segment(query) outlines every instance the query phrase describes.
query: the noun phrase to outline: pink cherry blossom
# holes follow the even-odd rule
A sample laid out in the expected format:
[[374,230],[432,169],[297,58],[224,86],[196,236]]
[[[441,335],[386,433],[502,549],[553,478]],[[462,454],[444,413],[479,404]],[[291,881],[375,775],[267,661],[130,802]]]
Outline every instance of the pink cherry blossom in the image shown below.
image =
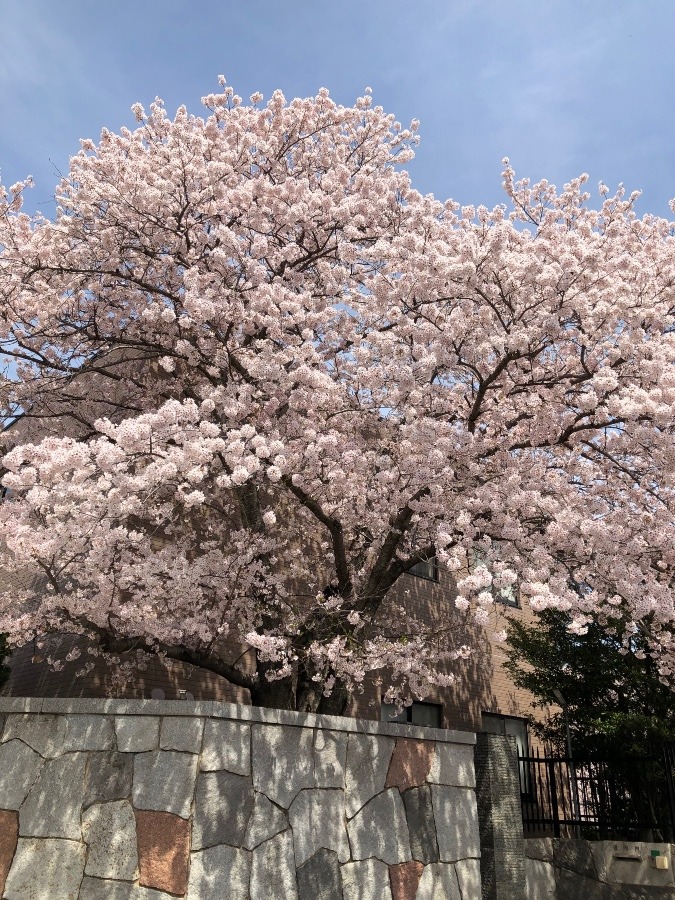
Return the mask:
[[[675,405],[675,248],[672,222],[634,213],[635,197],[603,190],[594,209],[582,175],[563,187],[518,180],[504,161],[505,206],[466,208],[416,192],[402,167],[415,153],[417,122],[405,129],[364,95],[351,107],[338,106],[323,89],[314,98],[286,100],[280,92],[246,105],[222,82],[221,92],[205,97],[206,116],[134,106],[138,127],[84,142],[59,187],[54,221],[21,212],[25,181],[0,196],[0,347],[11,364],[0,381],[4,413],[3,484],[12,493],[0,508],[1,564],[25,586],[0,595],[0,626],[16,645],[54,630],[88,635],[101,652],[115,654],[131,647],[204,666],[251,690],[253,701],[338,712],[368,674],[382,675],[387,698],[425,694],[430,684],[450,684],[447,665],[469,652],[452,621],[432,627],[409,610],[397,583],[409,568],[432,557],[458,584],[457,608],[472,607],[480,624],[494,620],[497,592],[517,584],[525,603],[570,610],[579,634],[594,615],[644,630],[664,681],[672,680],[675,663],[675,569],[673,409]],[[256,674],[228,661],[225,638],[255,652]]]

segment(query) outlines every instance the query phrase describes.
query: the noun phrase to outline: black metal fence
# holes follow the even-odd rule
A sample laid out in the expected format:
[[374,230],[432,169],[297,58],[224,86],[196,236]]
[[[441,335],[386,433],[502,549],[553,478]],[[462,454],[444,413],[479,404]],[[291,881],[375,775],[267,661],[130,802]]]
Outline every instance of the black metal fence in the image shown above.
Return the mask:
[[658,755],[647,757],[624,757],[612,759],[580,759],[536,754],[519,758],[523,827],[525,836],[545,835],[602,840],[673,842],[675,838],[675,748],[668,748]]

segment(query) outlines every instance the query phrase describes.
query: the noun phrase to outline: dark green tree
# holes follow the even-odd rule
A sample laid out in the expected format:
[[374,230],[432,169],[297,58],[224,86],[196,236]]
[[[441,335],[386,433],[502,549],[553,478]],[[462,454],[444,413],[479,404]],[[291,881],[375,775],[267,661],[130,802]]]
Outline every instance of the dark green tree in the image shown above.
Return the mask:
[[[527,689],[535,696],[533,707],[559,706],[554,691],[558,690],[567,702],[574,754],[579,758],[588,755],[610,756],[630,754],[652,754],[667,744],[675,744],[675,691],[660,681],[657,666],[647,653],[646,640],[639,632],[632,637],[628,653],[613,628],[620,623],[592,621],[586,634],[578,635],[568,631],[569,615],[558,610],[549,609],[541,613],[533,624],[529,625],[514,621],[510,624],[506,667],[517,686]],[[553,749],[565,752],[565,724],[562,712],[551,712],[542,723],[532,718],[532,729]]]
[[10,655],[10,652],[7,646],[6,639],[6,635],[0,633],[0,691],[1,691],[9,676],[10,671],[9,667],[6,663]]

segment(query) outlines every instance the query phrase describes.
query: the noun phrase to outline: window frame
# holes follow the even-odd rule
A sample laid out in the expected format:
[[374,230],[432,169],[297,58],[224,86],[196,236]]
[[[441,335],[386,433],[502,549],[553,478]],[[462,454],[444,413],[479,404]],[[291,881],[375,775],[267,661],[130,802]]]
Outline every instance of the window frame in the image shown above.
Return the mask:
[[[435,555],[426,560],[422,560],[414,565],[404,573],[414,577],[423,579],[435,583],[439,583],[439,569],[437,557]],[[429,565],[431,563],[432,575],[414,571],[417,567]]]
[[[411,724],[417,727],[437,728],[439,729],[443,727],[443,704],[430,701],[414,701],[409,706],[405,706],[396,716],[391,716],[383,717],[386,706],[395,709],[395,705],[386,703],[382,697],[380,711],[380,721],[387,724]],[[414,708],[420,709],[420,707],[434,709],[437,713],[437,718],[438,724],[431,725],[427,724],[420,725],[412,720]],[[400,716],[405,716],[405,719],[401,719]]]

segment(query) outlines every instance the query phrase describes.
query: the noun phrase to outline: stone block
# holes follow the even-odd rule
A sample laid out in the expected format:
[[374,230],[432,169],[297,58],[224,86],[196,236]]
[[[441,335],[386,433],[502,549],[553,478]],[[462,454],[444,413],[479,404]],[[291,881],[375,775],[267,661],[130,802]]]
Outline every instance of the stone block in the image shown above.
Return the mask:
[[[554,868],[550,863],[537,859],[525,858],[525,879],[524,900],[556,900],[556,881]],[[576,900],[582,900],[582,898],[576,898]]]
[[84,876],[77,900],[175,900],[174,896],[164,892],[142,887],[130,882],[105,880]]
[[251,775],[251,725],[225,720],[211,719],[206,721],[204,729],[202,751],[200,761],[200,768],[205,771],[225,770],[241,775]]
[[89,756],[89,762],[87,767],[85,791],[83,804],[85,808],[93,804],[130,798],[132,790],[133,772],[133,756],[129,754],[113,751],[92,752]]
[[275,805],[263,794],[255,793],[253,810],[247,827],[243,845],[247,850],[252,850],[260,844],[279,833],[284,831],[289,827],[288,818],[285,812]]
[[250,889],[250,900],[269,900],[276,898],[287,900],[298,900],[292,835],[289,830],[259,845],[252,853]]
[[18,835],[18,813],[14,810],[0,809],[0,897],[4,895],[4,888],[7,876],[11,867],[17,845]]
[[156,749],[159,744],[159,738],[160,718],[151,716],[121,716],[114,719],[117,744],[117,749],[122,752],[140,753]]
[[115,749],[115,737],[111,720],[107,717],[102,715],[70,715],[65,718],[66,725],[62,752],[77,751],[103,751]]
[[408,739],[398,739],[392,756],[386,778],[385,787],[398,787],[401,792],[424,784],[429,774],[434,755],[435,743],[426,741],[416,741]]
[[11,714],[7,716],[3,737],[3,741],[18,739],[30,747],[42,757],[51,758],[58,756],[63,750],[63,743],[66,730],[66,721],[64,717],[53,715],[38,715],[30,714]]
[[325,848],[319,850],[297,870],[298,900],[343,900],[343,896],[339,861],[336,853]]
[[254,796],[251,779],[226,771],[201,772],[197,779],[192,840],[193,849],[198,850],[220,844],[226,844],[237,847],[243,845],[248,824],[254,804]]
[[389,867],[389,873],[391,892],[393,900],[415,900],[420,879],[424,866],[421,862],[412,861],[395,865]]
[[388,864],[393,864],[410,861],[411,855],[408,829],[401,795],[397,789],[389,789],[371,799],[347,825],[353,860],[359,860],[374,857]]
[[368,859],[363,861],[351,862],[341,866],[342,884],[344,900],[393,900],[390,888],[389,870],[386,864],[376,859]]
[[335,789],[308,789],[298,792],[289,809],[289,818],[293,833],[296,867],[303,866],[320,848],[335,851],[340,862],[347,862],[350,857],[350,847],[345,826],[344,799],[343,791]]
[[344,788],[345,784],[346,759],[348,735],[344,733],[317,729],[314,734],[314,785],[318,788]]
[[553,861],[553,838],[526,838],[523,842],[524,853],[526,857],[552,863]]
[[133,792],[133,804],[136,809],[169,812],[186,819],[190,816],[197,771],[198,756],[171,751],[151,751],[137,754],[134,759]]
[[160,735],[160,749],[196,753],[200,752],[205,721],[201,718],[189,717],[169,717],[162,720]]
[[462,898],[476,898],[480,900],[482,891],[481,878],[480,861],[476,859],[464,859],[455,863],[455,868]]
[[136,830],[134,812],[129,802],[125,800],[91,805],[82,815],[82,832],[84,840],[88,846],[88,850],[85,874],[100,878],[132,881],[138,877],[138,864]]
[[71,753],[64,756],[47,760],[44,764],[20,811],[20,836],[27,837],[61,838],[77,841],[81,841],[81,831],[80,820],[84,796],[87,753]]
[[190,822],[171,813],[135,810],[138,857],[141,886],[181,896],[186,893],[188,881],[188,870],[190,851]]
[[43,763],[42,757],[24,743],[18,740],[11,740],[0,745],[0,809],[13,810],[18,810],[28,794],[38,774]]
[[473,748],[469,746],[437,742],[434,754],[427,780],[431,783],[462,787],[475,788],[475,776]]
[[[603,883],[570,870],[561,869],[556,871],[556,900],[617,900],[617,890],[616,886]],[[629,893],[629,886],[622,886],[618,900],[633,900]]]
[[348,741],[346,775],[346,813],[348,818],[352,817],[370,800],[384,788],[395,743],[394,738],[351,733]]
[[4,714],[19,713],[40,713],[43,707],[44,699],[39,697],[0,697],[0,713]]
[[566,869],[591,878],[598,878],[592,851],[588,841],[560,838],[553,842],[553,861],[556,868]]
[[424,785],[417,788],[413,788],[403,793],[403,801],[405,809],[409,833],[412,858],[425,864],[429,864],[439,861],[439,855],[430,785]]
[[221,900],[225,897],[229,900],[249,900],[250,854],[244,850],[222,845],[191,853],[187,900]]
[[[461,894],[454,865],[440,862],[425,867],[420,880],[416,900],[463,900],[465,895]],[[469,894],[465,896],[474,900],[474,895]],[[480,900],[480,894],[475,895],[475,900]]]
[[440,860],[444,862],[454,862],[461,859],[480,857],[480,843],[475,793],[469,789],[432,784],[431,786],[434,815]]
[[314,787],[314,771],[312,750],[313,733],[310,729],[268,725],[253,725],[252,730],[252,747],[253,781],[255,789],[286,810],[300,790]]
[[76,900],[82,879],[85,862],[86,847],[83,843],[75,841],[49,838],[19,838],[15,855],[6,883],[3,898],[7,900]]

